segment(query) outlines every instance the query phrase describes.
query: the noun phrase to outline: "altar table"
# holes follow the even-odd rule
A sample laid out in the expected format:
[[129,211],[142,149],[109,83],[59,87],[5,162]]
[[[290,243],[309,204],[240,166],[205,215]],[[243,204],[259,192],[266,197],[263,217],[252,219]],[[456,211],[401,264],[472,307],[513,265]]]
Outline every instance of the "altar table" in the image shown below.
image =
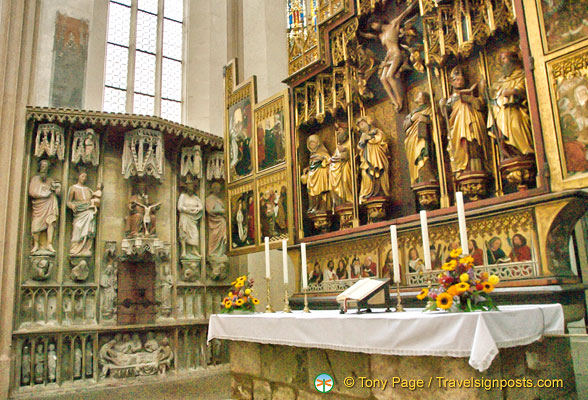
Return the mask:
[[[420,309],[409,309],[403,313],[387,313],[377,310],[372,313],[360,314],[350,311],[346,314],[340,314],[336,311],[322,311],[283,313],[257,313],[246,315],[219,314],[211,316],[207,340],[220,339],[229,341],[234,397],[240,399],[258,398],[315,399],[313,379],[323,371],[334,375],[336,398],[375,398],[379,399],[402,398],[421,398],[425,393],[400,387],[390,388],[367,387],[358,384],[346,388],[342,383],[346,376],[392,380],[398,378],[418,378],[431,385],[431,380],[449,377],[465,380],[471,379],[559,378],[566,383],[564,388],[550,389],[556,397],[575,398],[575,384],[568,338],[559,337],[540,340],[546,335],[564,334],[564,313],[560,304],[536,305],[499,306],[500,311],[463,313],[424,312]],[[488,390],[472,387],[459,390],[459,398],[534,398],[545,395],[545,389],[506,388],[502,390]],[[448,395],[454,390],[435,381],[425,394],[429,399],[433,393]],[[278,396],[275,390],[283,392]]]

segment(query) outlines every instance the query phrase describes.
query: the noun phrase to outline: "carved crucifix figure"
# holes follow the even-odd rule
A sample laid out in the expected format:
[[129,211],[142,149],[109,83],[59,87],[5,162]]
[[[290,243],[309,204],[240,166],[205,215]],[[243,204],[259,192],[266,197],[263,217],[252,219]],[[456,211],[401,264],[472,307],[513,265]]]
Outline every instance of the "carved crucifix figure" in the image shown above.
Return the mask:
[[407,8],[396,17],[391,19],[385,17],[383,22],[372,22],[369,27],[376,33],[366,32],[358,32],[361,36],[367,39],[379,40],[386,50],[386,57],[382,63],[382,68],[380,80],[396,111],[400,111],[403,107],[403,92],[401,78],[402,67],[406,62],[406,57],[400,46],[400,40],[404,33],[402,25],[404,21],[414,10],[418,3],[417,1],[413,1]]

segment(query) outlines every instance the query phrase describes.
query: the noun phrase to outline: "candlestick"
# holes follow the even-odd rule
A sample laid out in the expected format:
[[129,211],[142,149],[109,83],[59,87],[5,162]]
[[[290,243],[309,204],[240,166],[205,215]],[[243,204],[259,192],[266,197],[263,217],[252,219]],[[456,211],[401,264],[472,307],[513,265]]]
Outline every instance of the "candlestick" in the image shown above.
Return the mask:
[[266,236],[264,240],[265,242],[265,260],[266,274],[266,278],[271,278],[270,271],[270,264],[269,241],[269,237]]
[[286,313],[290,313],[292,312],[290,307],[289,305],[289,301],[288,286],[286,282],[284,285],[284,307],[283,312]]
[[267,298],[266,313],[274,313],[274,311],[271,305],[270,285],[271,278],[270,277],[266,277],[267,289]]
[[304,289],[304,307],[303,312],[306,313],[310,313],[310,311],[308,306],[307,289],[308,288]]
[[463,254],[465,255],[469,254],[469,249],[466,224],[464,204],[463,197],[463,192],[456,192],[456,203],[458,215],[458,219],[460,238],[461,246]]
[[399,260],[398,251],[397,228],[395,224],[390,226],[391,237],[391,241],[393,261],[393,271],[394,283],[398,283],[401,281]]
[[301,246],[301,252],[302,266],[301,271],[302,277],[301,275],[302,281],[302,289],[308,289],[308,275],[307,270],[306,249],[306,243],[302,243]]
[[397,300],[397,304],[395,312],[403,312],[405,311],[401,303],[400,288],[400,284],[398,281],[396,285]]
[[429,240],[426,212],[425,210],[420,210],[420,218],[422,235],[423,249],[424,254],[425,268],[427,271],[431,271],[432,267],[431,264],[431,260]]
[[284,284],[287,285],[288,283],[288,268],[287,247],[287,239],[283,239],[285,240],[282,240],[282,248],[283,268]]

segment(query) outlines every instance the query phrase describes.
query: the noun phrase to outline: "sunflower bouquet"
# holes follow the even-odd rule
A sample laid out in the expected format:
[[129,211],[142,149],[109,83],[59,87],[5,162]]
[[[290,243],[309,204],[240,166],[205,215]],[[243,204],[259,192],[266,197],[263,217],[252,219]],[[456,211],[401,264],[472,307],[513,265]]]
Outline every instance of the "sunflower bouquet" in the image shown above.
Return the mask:
[[259,304],[259,300],[253,296],[253,291],[252,287],[254,282],[252,279],[248,279],[247,274],[239,277],[230,284],[232,285],[228,294],[223,300],[222,303],[223,307],[221,312],[228,313],[235,311],[255,312],[255,305]]
[[488,275],[485,271],[477,276],[474,267],[474,261],[472,256],[462,256],[462,250],[458,248],[450,252],[450,260],[442,265],[443,272],[438,275],[438,287],[431,289],[423,288],[417,298],[420,300],[428,299],[425,310],[429,311],[442,310],[470,312],[475,311],[483,311],[498,310],[489,295],[500,281],[499,277],[495,275]]

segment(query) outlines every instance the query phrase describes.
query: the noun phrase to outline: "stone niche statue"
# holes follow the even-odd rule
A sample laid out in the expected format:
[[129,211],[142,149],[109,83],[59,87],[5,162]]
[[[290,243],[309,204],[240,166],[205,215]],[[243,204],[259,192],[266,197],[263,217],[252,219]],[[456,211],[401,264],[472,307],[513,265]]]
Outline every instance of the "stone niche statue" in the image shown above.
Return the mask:
[[226,256],[227,238],[227,230],[226,211],[224,203],[220,196],[222,188],[221,183],[215,181],[211,186],[210,194],[207,196],[205,204],[206,212],[206,219],[208,230],[208,251],[207,262],[209,269],[209,277],[214,280],[220,280],[226,278],[228,265],[228,257]]
[[330,189],[329,174],[329,163],[331,156],[326,148],[317,134],[313,134],[308,137],[306,142],[308,151],[310,152],[309,162],[309,166],[304,168],[301,180],[303,184],[306,184],[307,188],[309,203],[308,214],[325,213],[329,208]]
[[172,299],[173,279],[169,265],[165,264],[161,267],[161,272],[158,278],[159,296],[159,300],[161,304],[160,309],[161,315],[164,317],[170,317],[172,312]]
[[196,145],[192,147],[183,147],[182,150],[180,164],[180,173],[182,177],[186,177],[189,174],[198,179],[202,179],[202,152],[200,146]]
[[71,160],[73,164],[83,163],[95,166],[99,165],[99,138],[92,128],[74,132],[74,135],[72,147],[72,155]]
[[196,195],[197,183],[189,174],[185,182],[183,192],[179,197],[177,207],[179,215],[178,228],[178,233],[181,250],[180,259],[200,258],[200,234],[199,236],[200,221],[203,215],[203,204],[200,198]]
[[470,172],[485,172],[487,159],[487,138],[485,118],[483,113],[484,105],[482,98],[477,93],[477,83],[467,89],[465,74],[461,66],[457,66],[451,71],[450,82],[453,89],[451,97],[440,100],[441,111],[448,125],[448,152],[450,156],[452,173],[459,179],[460,175]]
[[161,202],[155,203],[150,202],[149,196],[147,192],[146,183],[142,180],[137,180],[133,182],[131,194],[128,204],[129,214],[126,218],[126,227],[125,232],[127,238],[146,237],[155,236],[156,232],[156,218],[155,213],[160,208]]
[[335,131],[337,139],[337,146],[334,154],[330,158],[330,179],[331,191],[336,206],[348,203],[353,203],[353,175],[351,166],[350,147],[350,138],[347,129],[347,124],[339,123],[335,123]]
[[157,340],[153,334],[147,336],[147,339],[144,345],[136,333],[132,339],[129,334],[123,335],[118,332],[113,339],[103,345],[99,351],[99,363],[101,367],[100,377],[104,378],[108,376],[115,378],[123,378],[144,375],[148,375],[165,374],[171,367],[174,357],[174,353],[172,349],[168,338],[164,336]]
[[92,256],[92,251],[94,239],[96,231],[96,217],[101,200],[103,186],[100,183],[95,191],[91,190],[86,184],[87,178],[87,171],[83,168],[79,168],[77,183],[70,187],[67,198],[67,206],[73,211],[72,234],[69,255],[74,256],[88,257]]
[[[38,174],[31,179],[29,186],[29,194],[32,204],[31,231],[33,242],[33,246],[30,254],[37,255],[55,254],[56,252],[53,246],[53,241],[55,228],[59,215],[59,204],[58,197],[61,193],[61,183],[48,176],[49,174],[50,164],[48,160],[40,160],[39,165]],[[45,241],[41,240],[41,235],[45,232]]]
[[29,385],[31,380],[31,360],[30,349],[28,345],[24,345],[22,350],[21,367],[21,381],[23,385]]
[[360,159],[361,182],[359,200],[360,204],[364,203],[372,198],[382,196],[386,197],[390,195],[390,184],[387,136],[379,129],[373,126],[371,118],[367,116],[361,116],[356,122],[360,137],[357,147],[359,151]]
[[101,308],[102,318],[106,320],[112,320],[116,315],[117,285],[118,267],[116,255],[116,242],[106,242],[105,247],[105,253],[106,265],[102,271],[100,279],[100,285],[102,289],[101,304]]

